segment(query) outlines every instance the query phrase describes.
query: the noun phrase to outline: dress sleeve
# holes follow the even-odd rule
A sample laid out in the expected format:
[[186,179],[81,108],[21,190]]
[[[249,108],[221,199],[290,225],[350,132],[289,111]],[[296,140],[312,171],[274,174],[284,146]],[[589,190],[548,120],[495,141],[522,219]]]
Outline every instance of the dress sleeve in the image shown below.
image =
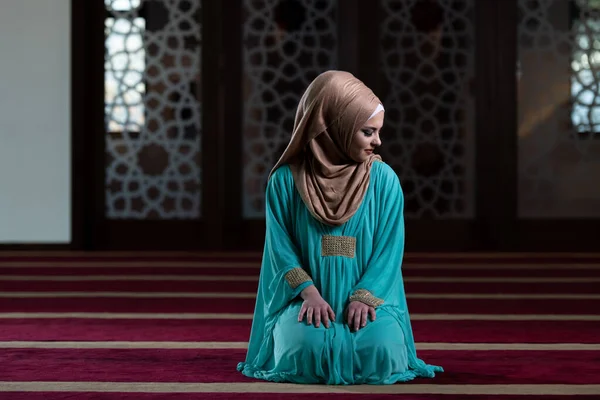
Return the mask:
[[258,372],[268,361],[273,349],[273,330],[279,313],[305,288],[313,284],[312,279],[302,266],[302,258],[293,235],[293,211],[295,207],[294,184],[293,177],[288,166],[282,166],[273,173],[267,184],[265,199],[266,236],[252,325],[246,357],[246,361],[238,364],[238,371],[253,371]]
[[377,203],[376,221],[373,236],[373,249],[366,268],[361,278],[350,294],[349,301],[359,301],[376,308],[382,305],[402,305],[404,293],[401,268],[404,252],[405,235],[403,214],[404,206],[403,194],[399,180],[394,171],[388,165],[382,165],[382,168],[374,199]]
[[267,185],[265,214],[266,222],[266,232],[260,283],[265,307],[268,314],[275,313],[296,297],[305,288],[313,284],[312,279],[302,265],[300,252],[294,239],[293,232],[292,214],[294,198],[294,181],[288,167],[284,166],[275,171]]
[[388,165],[383,165],[376,195],[378,210],[374,216],[377,220],[374,230],[373,243],[373,250],[365,272],[349,297],[358,300],[370,305],[386,309],[399,323],[403,331],[404,340],[407,347],[408,365],[411,372],[415,377],[434,377],[436,372],[443,372],[443,367],[427,364],[417,356],[415,342],[408,309],[402,276],[401,266],[404,253],[404,245],[405,237],[403,213],[404,209],[404,201],[400,183],[394,171]]

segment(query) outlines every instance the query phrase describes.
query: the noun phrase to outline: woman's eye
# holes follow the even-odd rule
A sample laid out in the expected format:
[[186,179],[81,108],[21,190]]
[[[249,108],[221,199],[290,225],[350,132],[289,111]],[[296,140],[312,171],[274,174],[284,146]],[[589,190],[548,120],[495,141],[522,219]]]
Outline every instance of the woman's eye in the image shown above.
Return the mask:
[[374,131],[367,130],[363,130],[364,135],[368,137],[372,136],[373,132]]

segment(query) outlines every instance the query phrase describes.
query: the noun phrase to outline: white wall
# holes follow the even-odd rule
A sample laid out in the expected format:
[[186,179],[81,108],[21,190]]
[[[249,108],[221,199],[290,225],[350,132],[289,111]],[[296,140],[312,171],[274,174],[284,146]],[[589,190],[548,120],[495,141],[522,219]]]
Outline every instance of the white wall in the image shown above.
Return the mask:
[[70,159],[70,0],[1,0],[0,27],[0,243],[67,243],[71,241]]

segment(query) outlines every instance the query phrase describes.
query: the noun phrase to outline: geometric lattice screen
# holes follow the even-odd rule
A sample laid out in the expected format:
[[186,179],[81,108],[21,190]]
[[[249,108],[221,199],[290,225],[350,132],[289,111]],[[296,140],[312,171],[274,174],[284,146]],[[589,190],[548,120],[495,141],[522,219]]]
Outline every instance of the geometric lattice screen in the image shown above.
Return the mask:
[[244,16],[243,31],[243,82],[244,86],[243,155],[243,216],[248,219],[264,217],[265,184],[269,172],[287,145],[291,136],[296,108],[305,89],[316,76],[322,72],[337,67],[337,1],[291,0],[244,0],[243,5]]
[[526,218],[600,217],[600,76],[600,0],[555,0],[535,1],[519,0],[518,46],[521,74],[518,84],[519,144],[519,215]]
[[201,49],[200,0],[105,0],[107,15],[105,21],[105,115],[106,137],[106,217],[116,219],[193,219],[200,217],[201,181],[200,160],[201,110],[200,97]]
[[474,214],[474,100],[471,92],[474,76],[474,58],[475,36],[473,16],[475,0],[437,0],[433,1],[411,0],[381,0],[384,18],[380,25],[381,76],[384,81],[380,86],[380,95],[386,108],[385,123],[382,133],[382,156],[396,171],[402,183],[405,199],[405,214],[407,218],[471,218]]

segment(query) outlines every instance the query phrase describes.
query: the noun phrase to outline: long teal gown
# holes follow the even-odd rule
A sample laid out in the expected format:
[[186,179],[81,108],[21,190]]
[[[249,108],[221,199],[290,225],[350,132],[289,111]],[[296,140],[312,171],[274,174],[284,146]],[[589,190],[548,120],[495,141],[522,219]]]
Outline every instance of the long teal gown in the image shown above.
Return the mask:
[[[417,377],[432,377],[443,368],[427,364],[417,357],[401,271],[404,245],[403,194],[397,175],[386,163],[373,162],[369,187],[357,212],[342,226],[327,226],[312,217],[295,188],[292,174],[288,164],[278,168],[268,182],[266,194],[266,237],[253,322],[246,359],[238,365],[238,370],[248,377],[277,382],[340,385],[363,384],[390,384],[411,380]],[[299,293],[313,283],[333,310],[337,319],[327,328],[297,321],[302,301]],[[357,331],[352,330],[345,321],[344,314],[350,296],[357,293],[366,295],[367,303],[376,304],[376,319]]]

